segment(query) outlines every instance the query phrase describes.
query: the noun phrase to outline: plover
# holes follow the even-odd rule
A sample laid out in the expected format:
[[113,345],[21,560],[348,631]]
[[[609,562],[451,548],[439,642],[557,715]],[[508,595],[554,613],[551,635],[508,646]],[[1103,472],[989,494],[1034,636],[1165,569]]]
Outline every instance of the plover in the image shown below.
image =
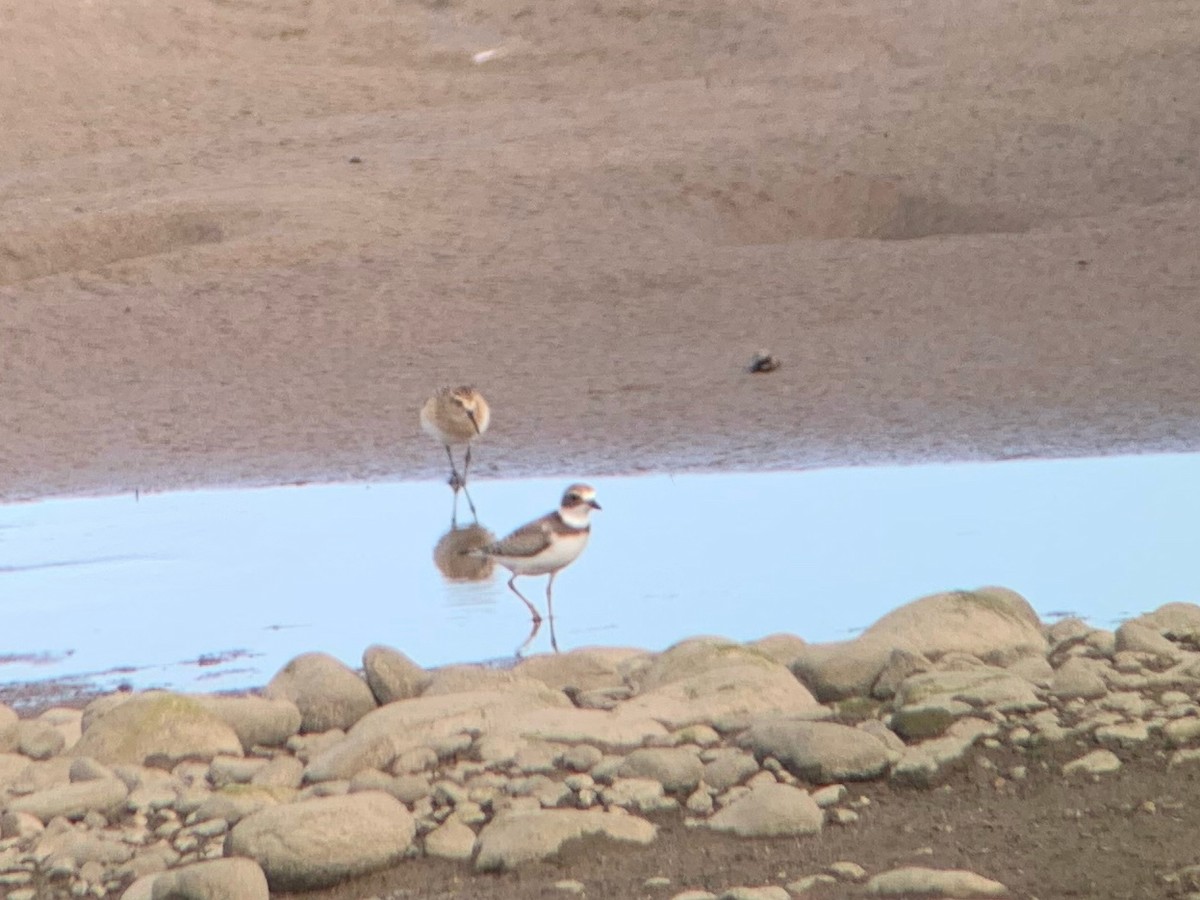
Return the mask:
[[590,534],[590,512],[601,509],[595,498],[595,490],[590,485],[578,483],[568,487],[563,495],[559,509],[521,527],[499,541],[473,551],[473,555],[490,557],[513,573],[507,585],[529,608],[534,625],[531,640],[542,620],[537,608],[516,588],[515,581],[520,576],[549,575],[546,592],[548,617],[550,621],[552,647],[557,652],[552,605],[552,586],[557,573],[576,559],[586,547]]
[[[481,393],[472,386],[461,386],[454,388],[442,388],[426,400],[419,413],[422,429],[445,447],[451,467],[450,483],[457,499],[457,492],[461,487],[465,491],[471,458],[471,442],[486,431],[490,422],[490,408]],[[466,451],[463,471],[460,477],[450,447],[465,443]],[[468,492],[467,499],[474,516],[475,508]]]

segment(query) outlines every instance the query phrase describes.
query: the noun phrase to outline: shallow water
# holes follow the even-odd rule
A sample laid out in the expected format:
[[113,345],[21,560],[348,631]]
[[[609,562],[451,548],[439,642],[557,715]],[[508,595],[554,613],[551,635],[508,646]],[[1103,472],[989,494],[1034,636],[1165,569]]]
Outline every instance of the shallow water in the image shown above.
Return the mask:
[[[594,515],[591,545],[555,582],[557,637],[562,650],[593,643],[661,649],[684,636],[713,633],[744,641],[782,630],[815,642],[845,638],[905,601],[930,592],[1000,583],[1023,593],[1045,619],[1069,611],[1105,627],[1166,602],[1200,600],[1196,544],[1200,526],[1200,456],[1196,455],[1151,455],[1114,458],[595,479],[603,511]],[[120,683],[217,691],[260,685],[298,652],[325,650],[356,668],[371,643],[392,644],[424,666],[511,657],[530,632],[529,616],[499,569],[483,582],[449,582],[434,564],[434,547],[450,528],[451,492],[443,483],[387,483],[220,490],[45,501],[0,507],[0,682],[83,676],[105,689]],[[556,506],[566,480],[473,481],[471,489],[482,525],[499,535]],[[517,582],[544,612],[544,577]],[[548,629],[543,627],[528,652],[549,651]],[[465,502],[459,502],[459,526],[472,522]]]

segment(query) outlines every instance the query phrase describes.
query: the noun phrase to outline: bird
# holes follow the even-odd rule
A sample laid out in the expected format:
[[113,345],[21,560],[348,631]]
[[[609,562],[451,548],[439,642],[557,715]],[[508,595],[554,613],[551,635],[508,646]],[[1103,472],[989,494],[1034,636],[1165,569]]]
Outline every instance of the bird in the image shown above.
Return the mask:
[[602,508],[595,498],[595,489],[588,484],[576,483],[567,487],[562,497],[559,509],[526,524],[500,540],[470,552],[474,555],[493,559],[512,573],[507,586],[527,605],[535,627],[526,643],[533,638],[542,620],[539,610],[517,588],[515,582],[518,577],[549,574],[546,592],[547,614],[550,621],[552,648],[558,653],[552,605],[552,589],[557,573],[577,559],[587,545],[590,534],[590,513]]
[[[464,490],[473,515],[475,508],[466,487],[471,459],[471,442],[486,432],[490,421],[490,407],[480,392],[472,386],[465,385],[453,388],[443,387],[425,401],[420,410],[420,421],[423,430],[444,446],[451,466],[450,484],[457,500],[457,493],[460,488]],[[451,446],[466,444],[466,450],[463,473],[459,476]]]

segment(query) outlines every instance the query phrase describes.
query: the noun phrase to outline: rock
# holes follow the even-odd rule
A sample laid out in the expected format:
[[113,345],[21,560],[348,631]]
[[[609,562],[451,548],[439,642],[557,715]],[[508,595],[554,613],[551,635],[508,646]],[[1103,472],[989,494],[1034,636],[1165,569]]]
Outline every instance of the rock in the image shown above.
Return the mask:
[[1131,623],[1146,627],[1166,638],[1200,643],[1200,606],[1192,603],[1174,602],[1161,606],[1152,612],[1133,619]]
[[16,736],[17,748],[20,753],[35,760],[46,760],[60,753],[66,745],[66,741],[62,733],[48,723],[38,720],[22,720],[16,724]]
[[250,859],[238,858],[229,858],[199,862],[162,873],[153,882],[152,900],[270,900],[267,880],[260,866]]
[[742,738],[743,744],[753,750],[756,758],[774,757],[794,775],[807,781],[822,784],[843,781],[866,780],[879,777],[900,755],[866,731],[839,724],[767,717],[756,720]]
[[375,709],[359,721],[345,737],[313,756],[306,769],[305,778],[311,782],[348,779],[367,768],[387,770],[393,762],[408,753],[433,746],[437,741],[467,734],[466,748],[472,743],[468,734],[509,733],[520,730],[517,722],[532,712],[550,708],[562,712],[589,713],[571,708],[568,700],[559,692],[554,692],[535,682],[533,690],[467,692],[431,695],[391,703]]
[[198,695],[193,698],[200,706],[226,723],[237,735],[244,750],[248,752],[255,746],[272,747],[285,745],[288,739],[299,732],[302,720],[299,708],[292,701],[253,696],[231,697],[208,695]]
[[666,739],[669,731],[655,718],[626,704],[612,712],[592,709],[564,708],[537,709],[517,715],[510,721],[498,724],[495,734],[516,734],[525,739],[572,744],[590,744],[603,749],[623,751],[639,747],[650,741]]
[[817,833],[821,830],[824,819],[823,813],[809,794],[798,788],[778,783],[760,785],[721,809],[706,821],[706,825],[716,831],[732,833],[744,837],[760,837]]
[[1191,716],[1172,721],[1163,726],[1163,733],[1169,744],[1174,747],[1182,746],[1200,738],[1200,717]]
[[1155,630],[1135,621],[1128,621],[1119,626],[1116,631],[1116,652],[1127,652],[1144,653],[1174,661],[1183,658],[1184,652],[1180,647]]
[[419,696],[431,683],[432,677],[405,654],[391,647],[376,644],[368,647],[363,653],[363,665],[366,681],[378,704],[385,705],[396,700],[404,700]]
[[695,789],[702,777],[705,768],[695,752],[682,748],[642,748],[634,751],[628,755],[618,771],[618,775],[625,778],[649,778],[659,782],[664,790],[669,793],[687,792]]
[[376,702],[370,688],[359,676],[334,657],[323,653],[305,653],[291,660],[270,680],[263,694],[270,699],[283,699],[295,703],[301,714],[301,730],[305,732],[322,732],[335,728],[348,729],[364,716],[376,708]]
[[1101,662],[1081,657],[1074,657],[1064,662],[1056,671],[1051,681],[1049,689],[1051,694],[1062,699],[1096,699],[1105,695],[1109,689],[1100,672],[1107,667]]
[[[810,644],[800,649],[790,667],[796,678],[803,682],[821,703],[870,695],[896,652],[902,652],[913,657],[920,655],[914,651],[882,641],[864,641],[860,639],[820,644]],[[880,687],[881,694],[886,694],[888,690],[886,680]]]
[[71,756],[92,758],[107,765],[122,764],[151,765],[170,768],[184,759],[210,760],[220,754],[240,756],[243,751],[237,735],[230,727],[190,697],[162,692],[148,692],[130,697],[118,705],[92,718],[82,736],[70,751]]
[[796,635],[784,633],[776,633],[745,644],[752,650],[763,653],[776,662],[789,668],[808,644],[804,639]]
[[851,861],[837,861],[826,867],[826,871],[840,881],[847,882],[861,882],[866,881],[868,874],[864,867]]
[[298,788],[302,783],[304,768],[304,764],[296,758],[286,755],[280,755],[271,760],[251,777],[250,784],[259,786],[272,787]]
[[981,738],[995,736],[999,731],[997,724],[976,718],[965,718],[954,723],[943,737],[932,739],[909,748],[892,769],[891,778],[897,783],[923,787],[928,787],[938,783],[948,770],[962,758],[975,742]]
[[108,831],[95,832],[70,830],[57,833],[46,833],[38,843],[35,854],[42,858],[52,856],[67,857],[79,864],[94,862],[107,865],[124,863],[131,859],[135,850]]
[[544,859],[556,853],[566,841],[589,836],[602,836],[614,840],[646,845],[652,842],[656,834],[655,826],[641,818],[631,815],[588,810],[550,809],[546,810],[516,811],[499,815],[479,833],[475,869],[482,871],[508,870],[531,861]]
[[112,778],[57,785],[9,800],[6,804],[7,810],[14,813],[29,813],[45,823],[58,816],[70,819],[78,819],[92,811],[108,814],[124,802],[128,794],[125,784],[117,779]]
[[655,812],[674,807],[675,803],[664,796],[663,785],[656,780],[649,778],[618,778],[600,793],[606,806],[613,806],[645,812]]
[[630,661],[636,659],[651,659],[645,651],[628,648],[581,648],[560,654],[544,654],[527,658],[518,663],[514,670],[519,675],[537,680],[555,690],[571,689],[582,692],[625,687],[623,672]]
[[941,736],[956,721],[964,715],[970,714],[973,710],[968,704],[952,701],[946,704],[924,704],[905,707],[892,714],[890,722],[891,729],[906,741],[915,742]]
[[[120,900],[153,900],[153,886],[157,879],[157,874],[147,874],[139,877],[125,889],[121,896]],[[13,895],[9,894],[10,900]]]
[[1145,743],[1150,739],[1150,730],[1146,722],[1139,722],[1118,723],[1099,727],[1094,731],[1094,736],[1099,744],[1132,747]]
[[890,653],[887,660],[871,688],[871,696],[884,700],[891,699],[903,681],[913,675],[933,669],[933,663],[923,654],[900,648],[895,648]]
[[697,889],[695,890],[686,890],[672,896],[669,900],[717,900],[717,895],[707,891]]
[[1048,647],[1039,618],[1027,601],[1014,591],[999,587],[989,587],[971,591],[956,591],[932,595],[910,602],[886,615],[867,629],[857,640],[868,644],[878,642],[907,649],[936,659],[954,651],[972,654],[987,663],[1003,666],[1029,655],[1045,655]]
[[696,638],[673,646],[658,656],[641,677],[640,692],[621,707],[622,714],[647,716],[673,729],[704,723],[718,728],[735,727],[760,714],[826,714],[808,690],[784,667],[763,653],[741,645],[715,638]]
[[742,886],[731,888],[719,895],[719,900],[790,900],[790,893],[783,887],[769,885],[760,887]]
[[480,665],[453,665],[439,668],[430,672],[431,681],[422,693],[422,697],[433,697],[464,693],[499,692],[510,693],[517,692],[534,695],[558,695],[565,700],[565,695],[537,680],[510,669],[501,669]]
[[868,894],[887,896],[906,896],[910,895],[959,898],[1002,897],[1009,895],[1007,888],[1002,884],[966,870],[941,870],[918,867],[905,867],[878,874],[867,881],[866,890]]
[[702,781],[718,792],[722,792],[743,782],[759,771],[758,763],[752,755],[740,752],[733,751],[723,754],[705,765],[702,774]]
[[984,666],[965,670],[925,672],[910,676],[899,685],[894,702],[899,707],[923,704],[944,703],[948,701],[959,701],[975,708],[993,707],[1002,712],[1034,712],[1047,706],[1037,695],[1032,684],[1002,669]]
[[26,812],[17,812],[7,809],[0,815],[0,839],[19,838],[25,838],[39,835],[44,829],[44,825],[38,817]]
[[461,861],[469,860],[473,854],[476,841],[475,832],[457,817],[451,816],[425,837],[425,852],[428,856]]
[[1062,769],[1064,775],[1070,775],[1079,773],[1093,775],[1115,772],[1121,768],[1120,759],[1110,751],[1101,749],[1089,753],[1064,765]]
[[15,724],[19,721],[19,717],[15,711],[6,704],[0,703],[0,730]]
[[1007,666],[1005,671],[1040,688],[1047,688],[1051,683],[1055,674],[1055,669],[1043,655],[1024,657]]
[[364,792],[350,795],[313,799],[266,808],[245,817],[228,833],[225,848],[226,855],[249,857],[262,866],[272,891],[305,891],[333,885],[341,881],[395,864],[404,857],[415,836],[415,821],[404,805],[388,794],[381,792]]
[[280,801],[274,790],[264,787],[240,786],[214,792],[193,811],[198,820],[220,819],[233,824],[262,809],[278,805]]

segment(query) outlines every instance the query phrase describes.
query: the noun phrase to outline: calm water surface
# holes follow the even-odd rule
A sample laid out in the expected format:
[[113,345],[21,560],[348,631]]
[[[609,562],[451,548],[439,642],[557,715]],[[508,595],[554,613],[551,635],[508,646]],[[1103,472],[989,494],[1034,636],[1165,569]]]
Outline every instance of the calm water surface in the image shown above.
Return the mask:
[[[1093,459],[595,479],[602,511],[594,516],[591,546],[556,582],[557,635],[563,650],[592,643],[660,649],[688,635],[717,634],[744,641],[784,630],[814,641],[843,639],[896,606],[925,593],[1000,583],[1024,594],[1044,618],[1073,611],[1104,627],[1169,601],[1200,601],[1200,457],[1193,454]],[[375,642],[398,647],[424,666],[510,657],[530,632],[528,612],[507,589],[503,569],[480,583],[447,581],[434,562],[434,548],[450,529],[451,491],[443,483],[390,483],[221,490],[45,501],[0,507],[0,682],[83,676],[105,688],[119,683],[216,691],[260,685],[296,653],[321,649],[357,668],[363,648]],[[499,535],[555,507],[568,479],[472,482],[480,524]],[[545,578],[517,582],[543,610]],[[544,628],[528,652],[550,649]],[[460,503],[459,525],[471,523],[465,503]]]

